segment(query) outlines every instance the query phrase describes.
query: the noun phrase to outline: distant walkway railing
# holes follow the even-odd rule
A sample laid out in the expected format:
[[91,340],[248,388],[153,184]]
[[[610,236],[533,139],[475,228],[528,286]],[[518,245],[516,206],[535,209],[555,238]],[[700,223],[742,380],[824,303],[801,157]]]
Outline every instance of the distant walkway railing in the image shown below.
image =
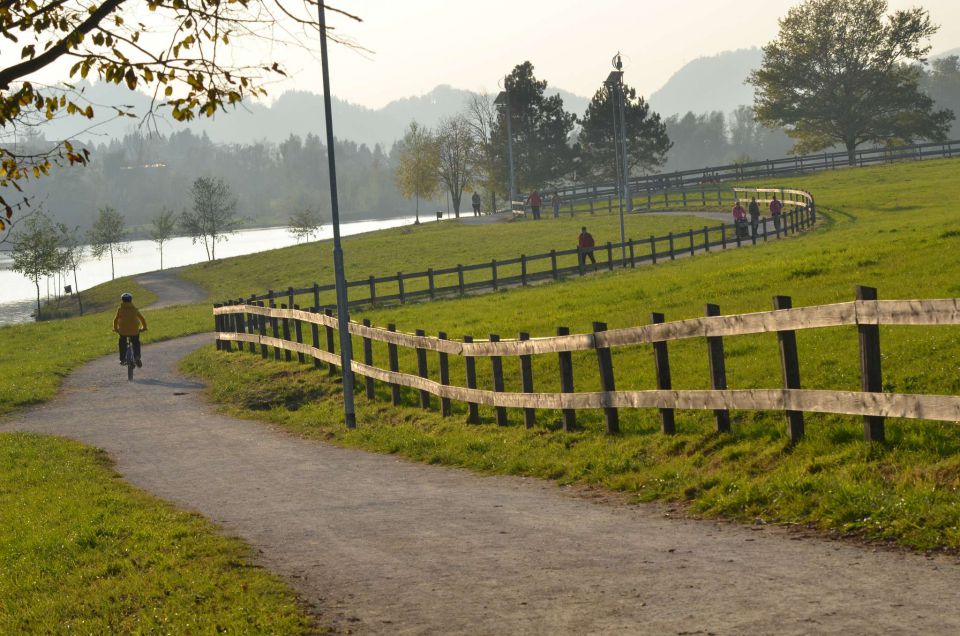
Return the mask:
[[[442,416],[450,416],[452,400],[466,403],[469,423],[479,423],[478,404],[496,408],[496,424],[509,425],[508,409],[521,409],[528,429],[536,424],[536,409],[562,410],[564,431],[577,428],[576,410],[603,409],[608,434],[620,433],[619,408],[658,408],[662,433],[676,432],[674,409],[713,410],[717,432],[731,430],[730,410],[783,410],[790,439],[797,441],[804,435],[804,412],[863,415],[866,440],[883,441],[885,416],[960,422],[960,397],[951,395],[898,394],[883,392],[879,325],[931,326],[960,324],[960,299],[928,300],[877,300],[876,289],[858,286],[854,302],[795,308],[788,296],[775,296],[773,311],[722,316],[718,305],[706,305],[706,317],[666,323],[663,313],[651,313],[650,324],[609,330],[604,322],[594,322],[592,333],[570,335],[566,327],[557,327],[556,336],[534,337],[522,332],[516,340],[503,340],[491,333],[488,340],[475,340],[469,335],[451,341],[443,331],[433,338],[420,329],[414,334],[398,333],[392,323],[386,329],[350,322],[349,333],[362,341],[362,362],[352,362],[352,372],[363,377],[366,397],[376,399],[375,382],[386,383],[394,406],[402,403],[401,386],[416,390],[421,408],[433,408],[437,396]],[[240,303],[213,309],[218,350],[233,351],[232,342],[265,358],[281,359],[281,350],[288,362],[295,351],[301,364],[310,356],[317,367],[325,363],[333,374],[342,362],[334,347],[337,318],[315,312]],[[857,328],[862,391],[802,390],[796,331],[833,327]],[[733,389],[727,383],[723,338],[752,334],[776,334],[783,382],[779,388]],[[685,339],[704,339],[710,390],[673,389],[667,343]],[[651,345],[656,389],[617,388],[635,376],[616,378],[613,356],[614,349]],[[546,355],[556,356],[559,378],[538,378],[536,382],[559,387],[560,391],[536,392],[532,357]],[[521,392],[505,391],[504,357],[519,365]],[[599,373],[601,391],[575,392],[575,375]],[[478,389],[478,359],[489,359],[493,390]],[[416,373],[400,372],[398,347],[409,349],[416,361]],[[596,361],[575,370],[573,352],[595,351]],[[451,355],[457,361],[463,384],[451,379]],[[386,361],[379,347],[380,366],[374,363],[374,342],[386,346]],[[430,353],[438,356],[432,374],[427,364]],[[326,347],[321,347],[319,329],[326,331]],[[306,325],[311,329],[310,344],[303,339]]]
[[[761,217],[756,235],[744,236],[737,233],[734,225],[729,223],[690,229],[686,232],[615,242],[598,245],[593,251],[597,263],[588,269],[580,257],[580,249],[551,250],[545,253],[464,265],[368,277],[347,282],[349,307],[369,306],[461,295],[480,290],[493,290],[547,280],[557,280],[570,275],[584,275],[590,270],[625,268],[647,263],[651,264],[719,249],[726,249],[784,238],[813,226],[816,220],[816,209],[813,196],[806,191],[780,188],[737,188],[721,191],[714,200],[721,206],[732,205],[733,200],[755,196],[765,208],[775,194],[784,204],[784,212],[778,224],[770,217]],[[335,284],[314,284],[254,294],[246,298],[225,300],[222,304],[262,302],[272,306],[285,299],[289,308],[299,303],[320,310],[333,306],[332,294]],[[330,296],[330,303],[323,303],[322,295]]]
[[[784,176],[849,167],[847,152],[819,153],[769,160],[738,163],[728,165],[634,177],[630,179],[630,189],[635,206],[646,207],[656,204],[658,194],[667,191],[679,192],[686,189],[705,188],[727,182],[754,179],[771,179]],[[863,149],[855,152],[856,166],[863,166],[913,160],[960,157],[960,140],[906,145],[887,148]],[[564,209],[569,209],[571,205],[589,201],[608,200],[612,206],[616,203],[618,190],[616,183],[606,183],[568,186],[555,189],[563,202]]]

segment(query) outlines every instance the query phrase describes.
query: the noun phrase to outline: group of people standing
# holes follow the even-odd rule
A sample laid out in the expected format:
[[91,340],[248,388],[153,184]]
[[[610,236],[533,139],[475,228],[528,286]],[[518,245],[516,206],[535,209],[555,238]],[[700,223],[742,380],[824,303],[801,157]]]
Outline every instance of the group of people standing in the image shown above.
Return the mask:
[[[739,199],[736,200],[732,212],[735,224],[737,227],[738,235],[743,236],[747,235],[745,231],[748,213],[749,215],[750,236],[756,239],[760,220],[760,206],[755,197],[752,197],[747,210],[744,209]],[[779,235],[781,228],[782,203],[775,194],[769,204],[770,215],[774,222],[776,231]],[[744,230],[741,235],[741,228]]]
[[[525,201],[525,205],[529,206],[534,220],[540,219],[540,212],[543,201],[544,200],[536,188],[528,196]],[[554,191],[551,198],[551,202],[554,218],[559,218],[560,213],[561,199],[558,192]],[[474,191],[471,198],[474,216],[481,216],[481,197],[479,193]]]

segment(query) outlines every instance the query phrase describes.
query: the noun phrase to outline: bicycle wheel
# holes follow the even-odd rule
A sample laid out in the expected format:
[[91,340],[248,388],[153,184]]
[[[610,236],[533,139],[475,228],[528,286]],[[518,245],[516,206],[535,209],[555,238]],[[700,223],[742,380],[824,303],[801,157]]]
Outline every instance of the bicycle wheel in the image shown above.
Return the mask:
[[126,358],[127,377],[128,381],[132,381],[134,372],[134,368],[135,364],[134,357],[132,351],[132,343],[129,343]]

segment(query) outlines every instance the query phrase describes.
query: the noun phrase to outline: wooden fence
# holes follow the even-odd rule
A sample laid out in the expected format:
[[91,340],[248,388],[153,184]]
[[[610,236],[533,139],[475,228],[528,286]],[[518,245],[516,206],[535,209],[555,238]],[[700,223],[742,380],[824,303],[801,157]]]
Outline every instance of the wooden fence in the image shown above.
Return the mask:
[[[658,203],[658,194],[667,191],[678,193],[685,189],[703,187],[709,188],[711,184],[752,179],[768,179],[789,175],[849,167],[848,154],[844,152],[827,152],[769,160],[734,164],[630,178],[630,189],[635,205],[649,209]],[[960,140],[954,141],[916,144],[887,148],[863,149],[855,152],[855,165],[862,166],[886,163],[960,156]],[[607,200],[611,206],[616,205],[617,186],[613,183],[556,188],[566,209],[593,200]]]
[[[928,300],[878,300],[875,288],[858,287],[853,302],[793,308],[789,296],[775,296],[773,311],[721,316],[717,305],[706,305],[705,317],[665,323],[663,314],[653,313],[649,325],[608,330],[603,322],[594,323],[593,333],[573,334],[561,326],[554,337],[531,337],[523,332],[513,341],[491,334],[488,340],[477,340],[468,335],[453,341],[443,332],[432,338],[419,329],[415,334],[400,333],[390,324],[386,329],[350,322],[350,335],[362,339],[362,362],[354,361],[352,371],[365,378],[366,397],[374,399],[375,381],[389,385],[392,403],[400,403],[400,386],[418,390],[422,407],[431,408],[431,396],[439,396],[441,413],[449,416],[451,399],[468,404],[468,422],[479,422],[477,405],[495,406],[497,424],[508,423],[507,409],[521,409],[526,427],[535,425],[536,409],[561,409],[565,431],[575,427],[577,409],[603,409],[608,433],[619,433],[619,408],[658,408],[663,433],[675,433],[674,409],[713,410],[718,432],[730,431],[730,410],[783,410],[792,441],[804,436],[804,412],[862,415],[866,440],[884,440],[884,417],[960,421],[960,397],[947,395],[894,394],[882,392],[879,325],[960,325],[960,299]],[[302,364],[310,356],[317,367],[326,362],[332,374],[341,361],[334,348],[338,320],[327,311],[264,307],[262,302],[214,307],[218,349],[232,352],[234,343],[262,356],[291,359],[294,352]],[[801,389],[796,331],[834,327],[858,329],[862,392]],[[779,388],[733,389],[727,386],[723,338],[751,334],[777,334],[783,382]],[[704,339],[711,390],[673,390],[668,343],[686,339]],[[618,390],[613,355],[615,348],[652,344],[656,388],[649,390]],[[573,352],[594,351],[601,391],[575,392]],[[536,393],[531,357],[557,356],[560,393]],[[504,357],[519,363],[522,392],[504,391]],[[489,358],[494,390],[477,389],[477,359]],[[417,363],[417,375],[399,372],[398,347],[413,350]],[[463,358],[464,384],[453,382],[450,376],[450,355]],[[387,343],[387,369],[374,363],[372,342]],[[427,356],[437,355],[437,379],[429,378]],[[325,330],[325,345],[320,339],[320,329]]]
[[[350,307],[356,307],[460,295],[479,290],[493,290],[574,275],[583,275],[589,270],[580,260],[580,250],[573,248],[480,263],[368,277],[347,282]],[[596,269],[612,270],[647,263],[653,264],[687,255],[783,238],[813,226],[816,220],[816,209],[813,196],[806,191],[780,188],[733,188],[711,193],[709,204],[732,205],[733,200],[755,196],[764,209],[774,195],[784,202],[784,211],[779,226],[770,217],[762,216],[756,236],[746,238],[737,235],[733,223],[693,228],[685,232],[603,244],[595,247]],[[272,304],[283,299],[292,307],[301,296],[309,298],[302,304],[322,308],[321,294],[332,294],[335,285],[314,283],[307,286],[270,291],[238,300],[250,303],[262,301]],[[691,206],[695,196],[691,193],[689,199]],[[232,299],[222,304],[238,302]]]

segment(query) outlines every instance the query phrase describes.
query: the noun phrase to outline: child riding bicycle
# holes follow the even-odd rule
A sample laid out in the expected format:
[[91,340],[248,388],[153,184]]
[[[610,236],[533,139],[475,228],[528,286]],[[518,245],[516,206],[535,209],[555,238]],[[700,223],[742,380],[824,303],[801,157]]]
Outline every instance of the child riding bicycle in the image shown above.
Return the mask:
[[134,360],[137,367],[142,367],[141,354],[140,331],[147,331],[147,322],[132,301],[132,294],[124,292],[121,296],[121,303],[118,308],[113,323],[113,331],[119,335],[119,353],[121,365],[126,365],[127,339],[133,347]]

